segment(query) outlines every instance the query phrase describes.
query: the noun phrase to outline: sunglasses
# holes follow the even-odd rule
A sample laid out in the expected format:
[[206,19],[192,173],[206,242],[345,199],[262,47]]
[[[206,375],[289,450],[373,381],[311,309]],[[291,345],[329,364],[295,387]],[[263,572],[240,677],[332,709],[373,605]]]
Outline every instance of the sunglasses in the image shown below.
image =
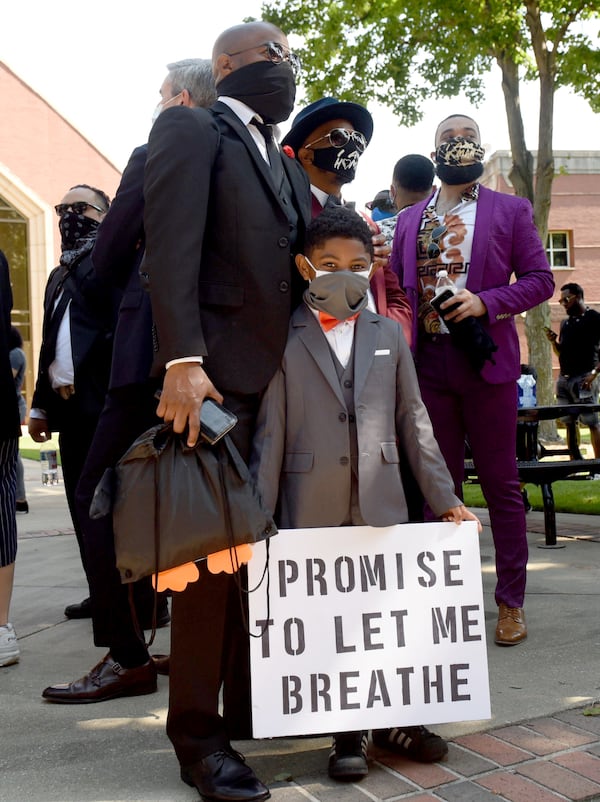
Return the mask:
[[559,300],[559,304],[564,305],[568,305],[570,302],[575,296],[571,295],[572,296],[567,296],[563,297]]
[[54,207],[56,214],[60,217],[64,216],[70,209],[76,214],[80,215],[85,213],[85,212],[89,206],[101,213],[105,213],[106,210],[87,202],[79,201],[81,202],[75,202],[68,204],[59,204]]
[[286,48],[280,43],[270,41],[265,43],[231,53],[227,53],[228,56],[234,56],[246,52],[260,48],[264,48],[263,52],[269,61],[275,64],[279,64],[286,60],[289,63],[296,78],[301,71],[302,67],[300,56]]
[[430,234],[430,240],[427,249],[427,257],[430,259],[435,259],[440,255],[441,251],[439,240],[448,232],[447,226],[443,225],[439,225],[433,229]]
[[330,145],[335,148],[340,148],[346,146],[351,140],[355,144],[358,151],[362,154],[368,145],[365,137],[361,132],[355,131],[349,131],[343,128],[334,128],[325,135],[303,146],[306,148],[310,148],[317,143],[323,140],[328,140]]

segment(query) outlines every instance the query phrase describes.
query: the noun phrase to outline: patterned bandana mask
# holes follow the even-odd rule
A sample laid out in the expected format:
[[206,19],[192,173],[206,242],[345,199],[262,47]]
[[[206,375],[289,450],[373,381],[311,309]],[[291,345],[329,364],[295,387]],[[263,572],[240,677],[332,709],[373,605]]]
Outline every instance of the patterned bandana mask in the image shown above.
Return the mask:
[[486,152],[482,146],[461,136],[457,136],[443,143],[437,148],[435,156],[437,174],[441,181],[449,185],[457,185],[470,183],[476,181],[483,173],[483,159]]
[[61,242],[62,250],[72,250],[78,248],[81,240],[94,239],[99,225],[99,222],[84,215],[73,212],[67,212],[59,218],[59,229],[61,236]]

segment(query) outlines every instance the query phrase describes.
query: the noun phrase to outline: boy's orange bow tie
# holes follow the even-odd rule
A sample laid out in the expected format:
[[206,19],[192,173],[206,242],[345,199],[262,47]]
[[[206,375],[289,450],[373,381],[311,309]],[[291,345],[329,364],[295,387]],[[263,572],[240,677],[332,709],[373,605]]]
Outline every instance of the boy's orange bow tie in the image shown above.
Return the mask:
[[[342,321],[325,312],[319,311],[319,320],[320,324],[324,331],[328,332],[336,326],[345,321]],[[359,313],[357,313],[345,319],[346,321],[350,321],[354,320],[358,317]]]

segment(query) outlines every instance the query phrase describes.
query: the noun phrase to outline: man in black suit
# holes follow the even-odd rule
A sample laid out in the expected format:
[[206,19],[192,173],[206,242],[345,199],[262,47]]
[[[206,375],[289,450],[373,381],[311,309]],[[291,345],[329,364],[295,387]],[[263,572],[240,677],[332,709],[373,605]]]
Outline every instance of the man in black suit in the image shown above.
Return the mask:
[[[95,646],[109,646],[109,651],[95,668],[74,682],[46,688],[42,694],[47,700],[60,703],[100,702],[118,697],[137,695],[156,691],[156,667],[150,660],[147,648],[133,621],[128,598],[128,586],[122,584],[115,564],[114,539],[111,515],[92,521],[89,511],[95,488],[107,468],[112,468],[138,435],[158,422],[154,394],[159,380],[149,378],[153,354],[150,298],[142,285],[139,270],[144,251],[145,236],[143,225],[143,178],[148,146],[144,145],[134,150],[125,169],[113,203],[98,232],[91,257],[98,279],[123,291],[115,334],[109,389],[77,490],[76,499],[89,565],[89,581]],[[157,111],[177,105],[207,107],[216,99],[211,60],[206,59],[187,59],[168,65],[168,73],[160,89],[161,99]],[[134,593],[138,621],[142,629],[151,627],[153,620],[153,594],[149,577],[135,584]],[[162,598],[157,606],[155,625],[167,625],[169,618],[166,599]]]
[[[36,442],[42,443],[50,439],[51,433],[58,431],[65,490],[86,576],[88,569],[81,528],[75,505],[75,491],[105,399],[111,363],[113,336],[120,294],[100,282],[94,274],[91,253],[99,225],[109,208],[110,200],[102,190],[83,184],[71,188],[55,208],[58,215],[62,249],[59,266],[49,275],[45,293],[43,328],[37,379],[30,412],[29,433]],[[81,603],[66,607],[66,617],[80,617]]]
[[[144,186],[146,246],[144,268],[148,275],[155,329],[154,373],[165,377],[157,413],[182,433],[187,426],[187,443],[194,444],[198,438],[200,406],[207,395],[222,401],[240,418],[231,435],[243,457],[247,458],[260,399],[283,354],[291,310],[300,298],[300,288],[295,282],[291,256],[310,218],[309,182],[299,163],[278,151],[269,125],[285,120],[293,109],[298,58],[290,51],[287,38],[277,27],[263,22],[251,22],[227,30],[218,37],[213,50],[213,67],[219,99],[210,110],[167,109],[157,120],[150,134]],[[236,578],[226,574],[211,575],[201,564],[200,579],[173,597],[168,733],[182,768],[182,779],[211,800],[261,800],[270,793],[230,745],[230,739],[250,738],[249,648]],[[219,691],[223,684],[223,718],[218,713]]]

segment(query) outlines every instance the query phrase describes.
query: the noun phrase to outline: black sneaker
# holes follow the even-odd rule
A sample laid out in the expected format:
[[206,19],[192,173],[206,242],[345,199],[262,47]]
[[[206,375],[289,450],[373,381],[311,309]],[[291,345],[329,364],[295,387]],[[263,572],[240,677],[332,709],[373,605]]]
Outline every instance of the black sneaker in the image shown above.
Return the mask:
[[29,506],[27,500],[20,500],[22,501],[17,500],[16,503],[16,512],[25,514],[29,513]]
[[367,754],[368,736],[367,731],[341,733],[334,735],[331,751],[329,756],[328,773],[331,778],[344,781],[358,781],[368,774]]
[[422,726],[411,726],[407,727],[373,730],[372,735],[373,743],[378,747],[398,754],[402,754],[414,761],[428,763],[439,761],[448,753],[448,746],[444,739]]

